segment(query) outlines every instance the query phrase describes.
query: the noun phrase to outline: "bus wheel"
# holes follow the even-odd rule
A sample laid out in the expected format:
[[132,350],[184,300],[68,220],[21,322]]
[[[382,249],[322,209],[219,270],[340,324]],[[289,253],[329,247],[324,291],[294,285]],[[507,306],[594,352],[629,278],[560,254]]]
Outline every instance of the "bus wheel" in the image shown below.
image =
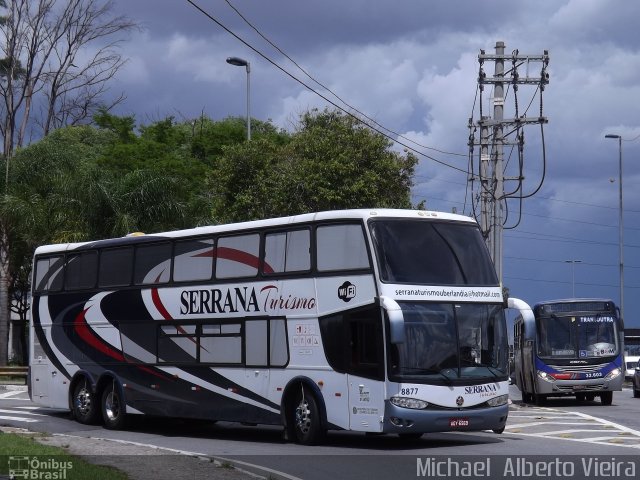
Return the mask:
[[302,385],[294,404],[295,409],[293,412],[293,425],[296,439],[298,443],[305,445],[313,445],[319,443],[323,438],[325,433],[321,424],[320,411],[318,407],[317,402],[312,393]]
[[611,391],[606,391],[608,392],[603,392],[600,394],[601,404],[603,405],[607,405],[607,406],[612,404],[613,392]]
[[589,401],[593,401],[595,397],[595,395],[593,394],[586,394],[586,400]]
[[99,406],[94,393],[92,392],[87,380],[86,378],[77,382],[73,391],[73,414],[76,420],[84,424],[96,424],[99,418]]
[[576,399],[577,401],[582,403],[583,402],[586,400],[586,395],[584,394],[576,394]]
[[119,393],[115,387],[114,382],[110,382],[105,388],[102,395],[102,414],[104,422],[106,428],[114,430],[118,430],[124,428],[126,421],[125,407],[122,399]]

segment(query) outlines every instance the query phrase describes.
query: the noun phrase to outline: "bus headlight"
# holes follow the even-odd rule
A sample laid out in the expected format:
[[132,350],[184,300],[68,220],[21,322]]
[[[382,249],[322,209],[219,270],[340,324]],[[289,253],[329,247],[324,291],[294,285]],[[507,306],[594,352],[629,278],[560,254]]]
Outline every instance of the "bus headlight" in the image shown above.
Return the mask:
[[422,400],[411,398],[394,396],[390,398],[390,402],[394,405],[400,407],[414,409],[423,409],[428,407],[428,402]]
[[614,368],[605,378],[606,380],[610,380],[620,375],[621,373],[621,369],[619,368]]
[[556,380],[551,376],[546,373],[547,372],[542,371],[538,371],[537,373],[540,378],[546,381],[552,382]]
[[506,394],[491,399],[486,402],[488,406],[493,407],[504,405],[508,402],[508,395]]

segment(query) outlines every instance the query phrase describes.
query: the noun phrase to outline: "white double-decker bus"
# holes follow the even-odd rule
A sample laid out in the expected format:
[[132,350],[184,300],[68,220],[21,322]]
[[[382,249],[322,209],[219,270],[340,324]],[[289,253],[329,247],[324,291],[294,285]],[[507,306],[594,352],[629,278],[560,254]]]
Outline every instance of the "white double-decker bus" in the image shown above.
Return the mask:
[[81,243],[43,246],[35,251],[32,288],[29,385],[32,401],[46,406],[69,409],[80,423],[102,423],[109,429],[123,428],[128,415],[146,415],[283,425],[288,438],[307,445],[320,442],[327,430],[392,433],[414,439],[426,432],[503,430],[508,416],[508,349],[503,294],[476,222],[464,216],[429,211],[365,209],[312,213],[289,217]]

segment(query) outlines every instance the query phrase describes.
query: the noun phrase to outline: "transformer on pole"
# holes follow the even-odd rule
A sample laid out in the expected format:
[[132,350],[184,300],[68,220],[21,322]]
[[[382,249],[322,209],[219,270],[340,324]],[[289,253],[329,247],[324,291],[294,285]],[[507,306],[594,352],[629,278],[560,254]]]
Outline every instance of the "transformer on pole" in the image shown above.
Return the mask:
[[[542,93],[549,80],[547,69],[549,61],[548,50],[539,56],[521,55],[517,49],[505,56],[505,42],[497,41],[495,48],[495,55],[490,55],[481,50],[478,59],[480,65],[478,77],[478,87],[480,94],[480,113],[479,120],[469,119],[469,141],[471,170],[469,180],[472,186],[473,210],[478,220],[501,283],[503,274],[502,260],[503,252],[503,232],[506,220],[506,201],[510,198],[522,199],[532,195],[525,194],[522,187],[524,179],[523,166],[524,126],[534,124],[544,125],[549,121],[542,114]],[[519,85],[536,86],[540,97],[540,105],[538,114],[527,117],[527,111],[520,113],[518,102]],[[518,176],[505,176],[504,154],[505,146],[511,146],[518,151]],[[483,111],[482,94],[486,85],[493,85],[493,94],[491,98],[493,116],[489,116]],[[512,118],[505,118],[505,109],[507,97],[512,98],[514,114]],[[484,70],[484,64],[487,60],[494,62],[494,77],[488,77]],[[539,77],[529,76],[529,68],[536,63],[541,65]],[[475,146],[480,146],[476,172],[474,169]],[[505,193],[505,182],[515,182],[514,187]],[[525,75],[520,75],[519,71],[523,66],[527,69]],[[510,64],[510,68],[505,71],[505,65]]]

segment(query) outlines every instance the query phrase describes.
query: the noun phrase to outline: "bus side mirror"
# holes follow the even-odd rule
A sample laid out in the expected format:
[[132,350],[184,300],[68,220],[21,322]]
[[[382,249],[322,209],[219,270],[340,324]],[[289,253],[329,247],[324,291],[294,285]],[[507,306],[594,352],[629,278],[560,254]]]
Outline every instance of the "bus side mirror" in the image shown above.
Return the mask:
[[389,333],[390,337],[390,342],[393,344],[401,344],[405,342],[405,334],[404,319],[402,311],[398,303],[394,300],[387,297],[381,296],[379,299],[382,307],[386,312],[389,319],[390,331]]
[[534,321],[534,315],[532,310],[528,304],[522,300],[514,297],[508,297],[508,308],[518,310],[521,315],[525,321]]

